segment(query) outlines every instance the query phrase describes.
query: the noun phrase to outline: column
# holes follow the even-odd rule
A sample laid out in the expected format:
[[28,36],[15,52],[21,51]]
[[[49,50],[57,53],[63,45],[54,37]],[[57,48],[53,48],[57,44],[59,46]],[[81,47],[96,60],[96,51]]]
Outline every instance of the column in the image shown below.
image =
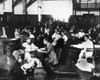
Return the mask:
[[38,9],[37,7],[38,11],[38,21],[41,22],[42,18],[42,7],[43,1],[41,0],[37,0],[37,5]]

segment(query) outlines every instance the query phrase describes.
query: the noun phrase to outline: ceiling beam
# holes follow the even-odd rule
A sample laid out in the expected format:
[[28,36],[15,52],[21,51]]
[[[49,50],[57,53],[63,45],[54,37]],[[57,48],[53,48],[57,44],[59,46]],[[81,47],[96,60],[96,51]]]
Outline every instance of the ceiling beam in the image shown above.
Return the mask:
[[26,4],[26,8],[27,8],[31,5],[36,1],[38,0],[31,0]]
[[15,0],[13,3],[12,8],[13,6],[13,8],[17,5],[22,1],[24,0]]
[[6,1],[8,0],[0,0],[0,4],[5,2]]

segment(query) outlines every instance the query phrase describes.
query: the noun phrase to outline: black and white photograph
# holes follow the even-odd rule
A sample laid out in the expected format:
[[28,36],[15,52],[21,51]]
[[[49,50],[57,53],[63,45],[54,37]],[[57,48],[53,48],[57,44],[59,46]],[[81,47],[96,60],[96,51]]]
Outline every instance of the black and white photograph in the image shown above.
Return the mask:
[[0,0],[0,80],[100,80],[100,0]]

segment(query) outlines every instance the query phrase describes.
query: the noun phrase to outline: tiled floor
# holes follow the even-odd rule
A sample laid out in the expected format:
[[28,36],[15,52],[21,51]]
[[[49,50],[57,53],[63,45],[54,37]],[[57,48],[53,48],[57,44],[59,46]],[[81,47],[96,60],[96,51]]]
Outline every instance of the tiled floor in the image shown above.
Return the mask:
[[[51,77],[49,78],[48,79],[48,80],[81,80],[78,75],[72,74],[60,74],[50,73],[53,75],[48,75]],[[10,74],[9,73],[8,71],[0,68],[0,80],[27,80],[26,76],[25,76],[22,78],[16,78]],[[92,80],[100,80],[100,77],[94,77],[92,78],[90,79]],[[50,78],[51,78],[52,79],[50,79]],[[32,80],[33,80],[33,79],[32,78]]]

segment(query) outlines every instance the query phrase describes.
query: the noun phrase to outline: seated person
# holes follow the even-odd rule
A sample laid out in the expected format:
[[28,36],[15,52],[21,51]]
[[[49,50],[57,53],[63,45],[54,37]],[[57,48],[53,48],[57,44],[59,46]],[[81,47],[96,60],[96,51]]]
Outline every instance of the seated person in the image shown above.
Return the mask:
[[22,46],[25,47],[25,59],[26,61],[27,57],[30,57],[30,53],[31,51],[35,51],[39,49],[38,48],[34,43],[32,43],[30,38],[28,38],[27,37],[26,42],[23,43]]
[[54,50],[54,48],[51,42],[52,39],[49,39],[49,37],[45,37],[43,41],[43,43],[47,46],[44,48],[40,48],[39,51],[40,52],[45,54],[46,56],[45,61],[46,61],[50,64],[54,65],[58,64],[57,56]]
[[[72,45],[73,47],[81,48],[82,49],[79,55],[79,58],[77,62],[75,65],[78,68],[80,72],[79,72],[79,74],[82,80],[83,78],[88,78],[90,75],[93,69],[95,68],[95,66],[93,60],[91,60],[93,55],[93,42],[90,40],[88,35],[84,35],[84,42],[82,42],[83,43],[77,44],[77,45]],[[88,80],[88,79],[84,79],[84,80]],[[91,59],[88,58],[91,58]],[[87,74],[87,75],[86,75]],[[87,75],[88,75],[88,76]]]
[[[92,72],[93,69],[96,67],[94,66],[93,60],[90,61],[89,58],[86,59],[86,58],[83,57],[83,58],[81,58],[81,60],[76,64],[76,67],[78,67],[80,70],[82,70],[82,71]],[[91,59],[92,59],[92,58]]]
[[15,29],[14,36],[15,34],[15,38],[20,38],[20,34],[18,30],[19,29]]
[[88,57],[86,60],[86,57],[82,57],[80,61],[76,63],[76,66],[75,64],[77,71],[77,72],[79,75],[81,79],[82,80],[91,80],[92,77],[94,72],[95,65],[93,59]]
[[31,54],[29,55],[31,56],[26,59],[26,63],[24,63],[21,67],[21,68],[24,72],[24,74],[28,74],[25,72],[29,69],[42,68],[43,68],[41,61],[37,58]]
[[58,30],[56,28],[55,31],[53,35],[52,36],[53,42],[51,43],[55,46],[57,43],[57,42],[61,37],[61,36]]
[[12,53],[15,58],[18,62],[22,62],[22,61],[24,57],[24,53],[25,53],[24,49],[16,49],[18,50],[14,50],[13,53]]
[[81,53],[80,53],[79,57],[81,60],[81,58],[84,52],[86,56],[86,58],[94,56],[93,55],[93,42],[90,40],[88,35],[86,35],[83,37],[84,39],[85,40],[81,43],[76,45],[72,45],[70,46],[76,47],[82,49]]

